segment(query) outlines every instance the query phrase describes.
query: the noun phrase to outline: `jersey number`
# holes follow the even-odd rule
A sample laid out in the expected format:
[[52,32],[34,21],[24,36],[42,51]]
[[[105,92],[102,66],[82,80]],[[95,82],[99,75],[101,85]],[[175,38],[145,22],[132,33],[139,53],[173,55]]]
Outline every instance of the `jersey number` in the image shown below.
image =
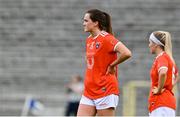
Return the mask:
[[92,69],[94,64],[94,57],[87,57],[87,65],[88,69]]

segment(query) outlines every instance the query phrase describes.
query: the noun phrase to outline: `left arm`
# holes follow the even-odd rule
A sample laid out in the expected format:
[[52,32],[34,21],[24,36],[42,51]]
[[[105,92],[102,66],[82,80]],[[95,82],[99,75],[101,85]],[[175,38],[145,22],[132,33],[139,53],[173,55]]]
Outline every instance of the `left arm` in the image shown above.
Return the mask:
[[180,79],[179,80],[179,75],[177,75],[179,74],[175,75],[175,80],[173,86],[173,87],[178,83]]
[[108,66],[108,68],[106,74],[111,73],[109,74],[113,74],[115,71],[115,66],[123,62],[132,56],[131,52],[122,42],[118,42],[120,43],[116,46],[115,51],[119,53],[120,53],[120,57],[119,55],[118,58]]
[[176,66],[175,69],[175,73],[173,73],[174,77],[174,80],[173,87],[178,83],[180,79],[179,76],[178,68]]

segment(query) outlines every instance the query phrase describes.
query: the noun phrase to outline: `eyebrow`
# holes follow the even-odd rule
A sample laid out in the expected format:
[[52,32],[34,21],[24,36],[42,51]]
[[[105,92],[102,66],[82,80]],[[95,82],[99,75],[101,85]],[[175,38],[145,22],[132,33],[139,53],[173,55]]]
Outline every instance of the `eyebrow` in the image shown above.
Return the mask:
[[85,21],[89,21],[87,19],[83,19]]

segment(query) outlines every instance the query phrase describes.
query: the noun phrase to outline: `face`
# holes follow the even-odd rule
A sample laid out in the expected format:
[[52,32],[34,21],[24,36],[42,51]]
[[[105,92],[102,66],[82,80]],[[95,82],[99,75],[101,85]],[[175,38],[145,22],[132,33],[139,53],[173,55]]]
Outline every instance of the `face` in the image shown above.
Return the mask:
[[156,51],[157,44],[156,44],[150,40],[149,43],[150,52],[151,54],[155,54],[155,49]]
[[92,32],[95,27],[97,26],[97,22],[93,22],[90,18],[90,14],[88,13],[87,12],[84,16],[83,23],[85,33],[86,32]]

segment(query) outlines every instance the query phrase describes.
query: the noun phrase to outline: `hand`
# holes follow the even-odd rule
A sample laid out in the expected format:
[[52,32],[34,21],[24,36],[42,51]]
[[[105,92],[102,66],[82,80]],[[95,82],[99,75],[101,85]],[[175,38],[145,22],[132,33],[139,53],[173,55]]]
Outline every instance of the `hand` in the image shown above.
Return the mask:
[[106,72],[106,76],[108,74],[115,74],[116,70],[116,68],[110,65],[109,65]]
[[152,90],[153,95],[156,95],[161,93],[164,92],[165,89],[163,88],[160,92],[157,87],[154,87]]

